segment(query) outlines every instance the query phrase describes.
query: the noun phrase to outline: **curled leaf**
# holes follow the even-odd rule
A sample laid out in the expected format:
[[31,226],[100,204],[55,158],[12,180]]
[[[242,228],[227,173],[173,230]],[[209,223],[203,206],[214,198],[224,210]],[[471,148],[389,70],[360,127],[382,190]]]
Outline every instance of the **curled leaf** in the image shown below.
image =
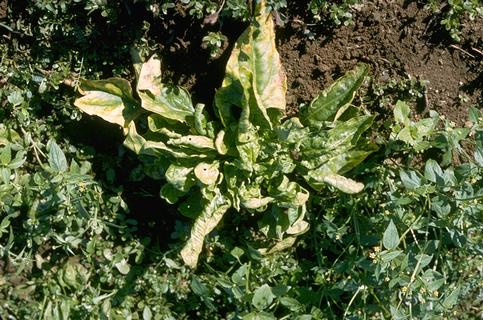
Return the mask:
[[166,171],[165,176],[166,180],[178,190],[184,192],[188,192],[191,187],[194,183],[194,180],[191,173],[195,170],[191,167],[186,167],[175,164],[171,164]]
[[262,208],[269,204],[269,203],[273,202],[274,198],[270,197],[263,197],[261,198],[254,198],[244,199],[240,202],[245,208],[250,209],[257,209]]
[[228,199],[222,195],[219,189],[215,189],[215,190],[211,197],[205,205],[202,212],[195,221],[190,233],[190,237],[181,251],[181,256],[185,264],[192,268],[195,268],[197,264],[199,256],[202,250],[205,237],[218,225],[226,211],[230,208],[230,203]]
[[205,136],[189,135],[185,135],[187,136],[181,136],[180,138],[172,139],[168,140],[168,144],[176,146],[181,146],[188,147],[192,148],[196,150],[203,149],[215,150],[215,145],[213,139],[210,138]]
[[202,163],[204,162],[200,163],[195,167],[194,172],[197,179],[201,182],[206,185],[214,185],[217,181],[220,173],[219,170],[219,166],[218,162],[210,163]]
[[275,35],[272,17],[265,7],[265,1],[260,1],[257,5],[257,14],[256,19],[240,37],[237,41],[227,64],[225,77],[221,88],[216,92],[215,103],[223,125],[227,127],[230,123],[235,122],[234,114],[231,109],[235,106],[242,109],[251,123],[264,127],[272,128],[272,125],[278,122],[286,107],[285,95],[286,89],[286,78],[275,44]]
[[148,91],[154,96],[160,96],[162,88],[161,77],[161,61],[157,55],[153,55],[148,61],[142,64],[137,85],[137,91],[140,92],[144,91]]
[[353,194],[361,192],[365,186],[361,183],[357,182],[353,180],[340,175],[334,174],[331,175],[327,175],[322,178],[324,182],[344,192],[349,194]]
[[141,113],[137,107],[137,103],[132,96],[132,90],[128,81],[118,78],[112,78],[105,80],[80,80],[79,92],[84,96],[75,100],[74,105],[84,112],[90,115],[96,115],[109,122],[117,124],[123,127],[127,127],[128,123],[136,118]]

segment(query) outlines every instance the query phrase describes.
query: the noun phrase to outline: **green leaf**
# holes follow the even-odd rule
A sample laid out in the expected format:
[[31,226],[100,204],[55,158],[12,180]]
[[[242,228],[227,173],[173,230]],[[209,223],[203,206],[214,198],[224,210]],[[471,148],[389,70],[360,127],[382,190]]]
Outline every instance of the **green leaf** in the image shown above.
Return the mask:
[[15,107],[21,105],[24,101],[24,99],[21,91],[12,91],[7,97],[7,101],[13,105]]
[[203,110],[205,106],[204,104],[197,104],[195,107],[195,115],[194,122],[196,130],[200,135],[207,135],[208,133],[206,126],[207,128],[207,122],[206,117],[203,112]]
[[296,117],[288,118],[281,126],[276,127],[276,132],[278,136],[279,141],[285,144],[299,144],[309,137],[310,131],[309,127],[305,128],[300,121],[300,119]]
[[180,191],[171,184],[164,184],[160,190],[160,197],[165,200],[170,204],[174,204],[178,201],[181,196],[185,195],[185,192]]
[[348,72],[334,83],[327,89],[323,90],[321,94],[317,97],[307,106],[300,111],[300,120],[306,125],[313,127],[321,127],[325,121],[334,121],[337,112],[351,103],[357,90],[361,86],[363,81],[369,70],[368,66],[364,64],[360,64],[353,70]]
[[285,111],[286,103],[285,99],[286,85],[286,79],[275,44],[275,36],[273,19],[270,13],[265,7],[265,2],[261,1],[257,4],[255,21],[251,23],[247,30],[241,35],[237,41],[227,64],[225,76],[221,87],[217,92],[215,98],[216,107],[222,123],[226,127],[236,121],[232,107],[241,108],[245,114],[246,120],[263,128],[272,128],[273,124],[277,123]]
[[413,190],[421,186],[421,180],[418,176],[416,172],[412,171],[404,172],[406,171],[400,170],[399,175],[400,173],[400,178],[403,184],[407,189],[412,190]]
[[187,167],[179,165],[173,162],[166,171],[165,175],[166,181],[178,190],[184,193],[188,191],[195,183],[193,171],[194,171],[193,167]]
[[399,235],[396,227],[393,221],[391,220],[383,235],[383,245],[386,249],[390,250],[394,249],[398,247],[400,241],[399,239]]
[[384,251],[379,254],[380,259],[385,263],[387,263],[393,260],[399,256],[403,251],[397,250],[395,251]]
[[354,145],[356,144],[361,134],[367,130],[372,125],[374,118],[373,116],[361,116],[352,118],[344,122],[338,122],[336,126],[332,129],[327,132],[328,136],[324,146],[330,150],[335,149],[343,145],[351,144]]
[[48,158],[49,166],[54,170],[59,172],[63,172],[67,171],[68,167],[67,159],[66,159],[65,155],[58,145],[56,143],[54,140],[51,140],[49,146],[49,153]]
[[243,249],[239,247],[237,247],[233,248],[230,252],[230,254],[238,260],[243,256],[245,252],[244,251]]
[[183,215],[187,217],[192,219],[196,219],[200,214],[203,210],[203,201],[202,196],[200,192],[197,192],[190,195],[185,202],[181,203],[178,207],[179,212]]
[[251,172],[253,171],[258,159],[261,148],[258,137],[256,133],[252,133],[250,138],[248,142],[242,143],[238,143],[236,147],[239,155],[238,159],[239,163],[239,169],[244,170]]
[[187,135],[179,138],[173,139],[168,140],[168,145],[190,148],[194,150],[202,152],[205,150],[215,150],[215,145],[213,139],[205,136],[193,135]]
[[293,298],[289,297],[283,297],[280,299],[280,303],[291,311],[296,312],[300,312],[304,310],[304,306],[297,300]]
[[262,212],[266,208],[267,204],[271,203],[274,199],[272,197],[268,197],[262,196],[261,189],[260,185],[256,183],[248,184],[250,185],[245,185],[245,183],[240,184],[242,185],[237,186],[238,191],[238,195],[240,199],[242,206],[248,209],[261,209]]
[[409,106],[403,101],[398,100],[395,107],[394,108],[393,112],[395,121],[406,126],[410,125],[410,121],[409,117],[410,111]]
[[12,155],[10,146],[8,144],[7,146],[2,149],[1,148],[0,157],[0,164],[5,166],[9,164],[10,163],[12,159]]
[[15,156],[15,158],[10,161],[7,166],[8,168],[13,170],[18,168],[22,166],[25,162],[27,160],[25,156],[26,154],[26,152],[22,150],[23,151],[18,151]]
[[477,124],[481,122],[483,119],[483,115],[482,111],[475,107],[470,107],[469,110],[469,119],[473,124]]
[[137,91],[142,103],[141,104],[144,109],[155,113],[167,119],[175,120],[181,122],[186,122],[186,117],[193,117],[195,111],[193,107],[189,93],[184,89],[180,87],[162,84],[161,79],[161,60],[154,54],[147,62],[142,65],[137,86]]
[[478,165],[482,167],[483,167],[483,148],[481,147],[477,147],[477,148],[474,152],[474,158]]
[[125,146],[137,154],[140,154],[143,149],[144,145],[146,144],[146,140],[140,135],[137,132],[136,127],[134,122],[132,122],[128,125],[127,130],[127,135],[124,141],[124,146]]
[[138,92],[142,102],[142,108],[159,115],[167,119],[175,120],[181,122],[186,122],[188,117],[194,117],[194,110],[189,93],[184,89],[180,87],[164,85],[160,90],[159,95],[154,95],[148,92]]
[[252,305],[258,309],[263,310],[270,306],[276,296],[272,293],[272,291],[271,287],[266,284],[264,284],[255,290],[252,300]]
[[202,283],[200,279],[197,276],[193,276],[191,282],[191,287],[194,293],[199,296],[201,297],[205,297],[209,292],[208,289],[205,284]]
[[279,182],[275,186],[268,189],[270,195],[274,197],[278,205],[285,208],[294,208],[302,206],[308,201],[309,197],[309,191],[299,185],[298,183],[289,181],[287,176],[283,175],[281,180],[276,181]]
[[143,320],[151,320],[153,315],[152,316],[152,312],[148,306],[145,306],[143,310]]
[[201,213],[195,221],[191,231],[190,237],[181,251],[181,256],[186,265],[192,268],[196,267],[198,259],[203,247],[204,238],[216,227],[221,220],[223,216],[230,206],[230,203],[228,199],[222,195],[219,189],[215,189],[213,193],[207,194],[208,199]]
[[424,175],[426,179],[432,182],[442,181],[444,183],[443,175],[444,177],[444,175],[442,170],[438,163],[434,160],[432,159],[428,159],[425,165],[425,170]]
[[442,302],[443,307],[447,309],[451,309],[452,308],[457,304],[459,295],[460,293],[460,287],[456,287],[448,294],[446,294],[444,299]]
[[126,259],[123,258],[123,259],[115,264],[115,266],[120,273],[124,275],[126,275],[128,274],[130,270],[130,266]]
[[243,320],[277,320],[277,317],[276,317],[272,314],[265,312],[252,312],[242,317]]

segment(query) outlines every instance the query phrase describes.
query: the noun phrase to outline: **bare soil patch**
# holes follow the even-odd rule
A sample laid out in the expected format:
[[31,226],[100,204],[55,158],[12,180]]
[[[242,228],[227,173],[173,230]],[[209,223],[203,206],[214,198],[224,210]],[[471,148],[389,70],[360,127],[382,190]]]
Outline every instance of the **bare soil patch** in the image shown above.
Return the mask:
[[359,62],[369,63],[372,67],[372,75],[377,82],[383,83],[389,80],[411,77],[429,81],[426,94],[427,107],[438,111],[461,125],[467,117],[467,109],[470,104],[482,104],[483,69],[481,52],[483,31],[483,21],[466,22],[463,36],[464,44],[452,44],[430,12],[415,2],[391,1],[364,2],[359,9],[353,26],[344,26],[332,32],[318,30],[313,41],[301,37],[301,24],[292,23],[279,31],[280,52],[287,71],[289,86],[289,106],[293,112],[300,103],[316,96],[321,89]]
[[[455,44],[439,23],[441,19],[417,1],[379,1],[365,2],[357,8],[353,25],[333,29],[319,25],[310,27],[314,36],[311,40],[304,34],[302,21],[310,23],[311,16],[306,10],[306,3],[293,1],[288,4],[288,24],[277,29],[278,46],[288,77],[288,115],[295,114],[301,102],[308,102],[335,79],[360,62],[370,63],[371,74],[376,82],[382,84],[392,79],[406,79],[410,78],[429,81],[424,99],[424,111],[435,110],[461,125],[467,120],[467,110],[470,105],[482,105],[483,61],[483,19],[463,22],[462,43]],[[204,26],[201,21],[193,21],[179,12],[172,20],[166,21],[158,33],[159,47],[165,60],[168,77],[191,90],[196,100],[210,104],[216,88],[221,85],[225,65],[234,42],[245,27],[244,23],[225,21],[225,25]],[[218,59],[210,59],[206,50],[201,49],[201,39],[208,29],[221,31],[228,36],[230,44]]]
[[6,17],[7,15],[7,7],[8,3],[7,0],[0,0],[0,19],[2,19]]

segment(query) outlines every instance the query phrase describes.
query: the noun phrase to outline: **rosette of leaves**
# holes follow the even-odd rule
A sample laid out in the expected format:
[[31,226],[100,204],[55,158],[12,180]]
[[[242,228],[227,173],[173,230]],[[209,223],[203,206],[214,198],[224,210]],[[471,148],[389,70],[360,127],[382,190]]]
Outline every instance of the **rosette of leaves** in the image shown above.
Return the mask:
[[[134,64],[138,77],[136,92],[137,98],[126,80],[115,78],[96,81],[83,80],[80,85],[81,96],[74,104],[87,114],[93,114],[123,127],[126,134],[125,145],[143,157],[151,157],[163,169],[165,182],[160,191],[161,197],[170,203],[180,203],[179,212],[194,219],[190,236],[181,252],[184,262],[191,267],[196,267],[205,237],[217,226],[229,208],[258,213],[260,229],[267,237],[278,240],[273,246],[263,250],[268,253],[291,246],[296,236],[306,231],[310,225],[304,220],[310,187],[318,191],[327,184],[347,193],[358,193],[364,185],[341,175],[352,169],[377,148],[361,135],[372,125],[373,116],[361,114],[351,103],[369,68],[362,64],[337,81],[301,110],[300,116],[282,121],[285,113],[286,79],[275,44],[274,23],[262,0],[257,5],[255,17],[245,32],[240,36],[229,58],[223,83],[216,93],[214,107],[217,119],[210,119],[202,104],[193,105],[189,93],[182,88],[162,83],[161,62],[155,55],[143,64]],[[147,129],[141,132],[141,123],[147,123]]]

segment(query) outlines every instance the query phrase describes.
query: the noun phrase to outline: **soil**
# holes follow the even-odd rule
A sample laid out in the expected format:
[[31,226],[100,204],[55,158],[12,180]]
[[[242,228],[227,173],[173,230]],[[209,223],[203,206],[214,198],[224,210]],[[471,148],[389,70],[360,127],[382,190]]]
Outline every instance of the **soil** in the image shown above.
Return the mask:
[[[277,30],[277,45],[288,76],[287,102],[289,115],[295,114],[301,102],[308,102],[335,79],[360,62],[371,64],[371,72],[376,84],[383,84],[392,79],[413,79],[429,81],[425,94],[423,111],[435,110],[462,126],[467,118],[467,108],[472,105],[482,105],[483,61],[483,18],[472,21],[466,19],[463,24],[462,43],[455,44],[438,22],[442,19],[418,2],[410,1],[379,1],[368,1],[357,7],[352,25],[331,29],[322,25],[306,26],[303,21],[310,21],[310,14],[306,12],[306,2],[288,1],[288,22]],[[166,62],[166,68],[173,81],[187,87],[196,100],[210,105],[215,89],[221,85],[224,67],[232,47],[245,25],[228,21],[223,25],[208,26],[175,16],[172,21],[165,22],[165,31],[159,31],[160,41],[159,49]],[[230,44],[218,59],[210,59],[208,53],[202,49],[201,38],[208,30],[220,30],[228,36]],[[308,27],[313,37],[305,36]],[[167,30],[171,30],[169,40],[165,35]]]
[[[313,41],[300,37],[302,24],[294,22],[279,32],[279,49],[283,63],[287,69],[289,88],[288,106],[293,109],[302,102],[314,97],[325,87],[344,72],[351,69],[359,62],[369,63],[372,68],[371,73],[377,83],[383,83],[391,79],[411,78],[430,81],[426,91],[426,108],[433,109],[462,125],[467,117],[468,106],[482,103],[483,66],[481,49],[483,44],[483,20],[467,22],[463,32],[464,44],[453,44],[441,28],[435,24],[435,19],[431,12],[415,2],[391,1],[366,2],[358,8],[354,25],[342,27],[330,33],[318,31]],[[467,100],[461,103],[464,96]]]
[[2,19],[6,17],[7,15],[7,7],[8,3],[7,0],[0,0],[0,19]]

